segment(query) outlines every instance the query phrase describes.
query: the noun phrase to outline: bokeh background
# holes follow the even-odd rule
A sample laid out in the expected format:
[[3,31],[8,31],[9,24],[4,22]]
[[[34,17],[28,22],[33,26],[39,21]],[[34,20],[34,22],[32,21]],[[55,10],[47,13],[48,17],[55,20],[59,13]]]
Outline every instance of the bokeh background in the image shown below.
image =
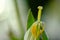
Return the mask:
[[9,31],[9,30],[13,30],[12,31],[15,35],[17,37],[21,39],[22,40],[23,40],[25,32],[28,30],[26,30],[26,26],[28,15],[28,10],[31,8],[33,16],[34,16],[35,20],[37,19],[37,14],[38,10],[37,7],[39,6],[43,6],[42,14],[41,21],[43,21],[45,24],[45,30],[49,39],[50,40],[60,40],[60,0],[0,0],[0,40],[9,40],[10,39],[8,35]]

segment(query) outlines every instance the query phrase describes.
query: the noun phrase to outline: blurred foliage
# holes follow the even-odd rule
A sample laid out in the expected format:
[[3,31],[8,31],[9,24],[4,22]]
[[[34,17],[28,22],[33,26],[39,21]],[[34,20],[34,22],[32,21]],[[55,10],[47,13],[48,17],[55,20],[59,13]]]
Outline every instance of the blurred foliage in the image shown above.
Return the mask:
[[9,31],[9,34],[10,40],[19,40],[13,33],[12,31]]

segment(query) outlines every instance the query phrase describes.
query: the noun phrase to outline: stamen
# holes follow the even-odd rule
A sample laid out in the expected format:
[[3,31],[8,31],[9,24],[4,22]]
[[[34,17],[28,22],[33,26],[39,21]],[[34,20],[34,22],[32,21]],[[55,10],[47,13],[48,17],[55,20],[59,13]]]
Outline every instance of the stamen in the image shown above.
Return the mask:
[[38,6],[38,21],[40,21],[41,17],[41,12],[43,8],[42,6]]

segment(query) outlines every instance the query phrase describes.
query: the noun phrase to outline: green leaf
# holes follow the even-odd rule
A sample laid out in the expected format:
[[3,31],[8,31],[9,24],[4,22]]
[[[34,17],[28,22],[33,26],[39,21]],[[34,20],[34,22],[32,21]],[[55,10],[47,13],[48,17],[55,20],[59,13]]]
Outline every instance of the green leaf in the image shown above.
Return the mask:
[[42,33],[43,40],[48,40],[48,38],[45,31]]
[[29,29],[32,24],[35,20],[32,14],[31,10],[30,8],[28,12],[29,16],[28,14],[27,26],[27,31]]

